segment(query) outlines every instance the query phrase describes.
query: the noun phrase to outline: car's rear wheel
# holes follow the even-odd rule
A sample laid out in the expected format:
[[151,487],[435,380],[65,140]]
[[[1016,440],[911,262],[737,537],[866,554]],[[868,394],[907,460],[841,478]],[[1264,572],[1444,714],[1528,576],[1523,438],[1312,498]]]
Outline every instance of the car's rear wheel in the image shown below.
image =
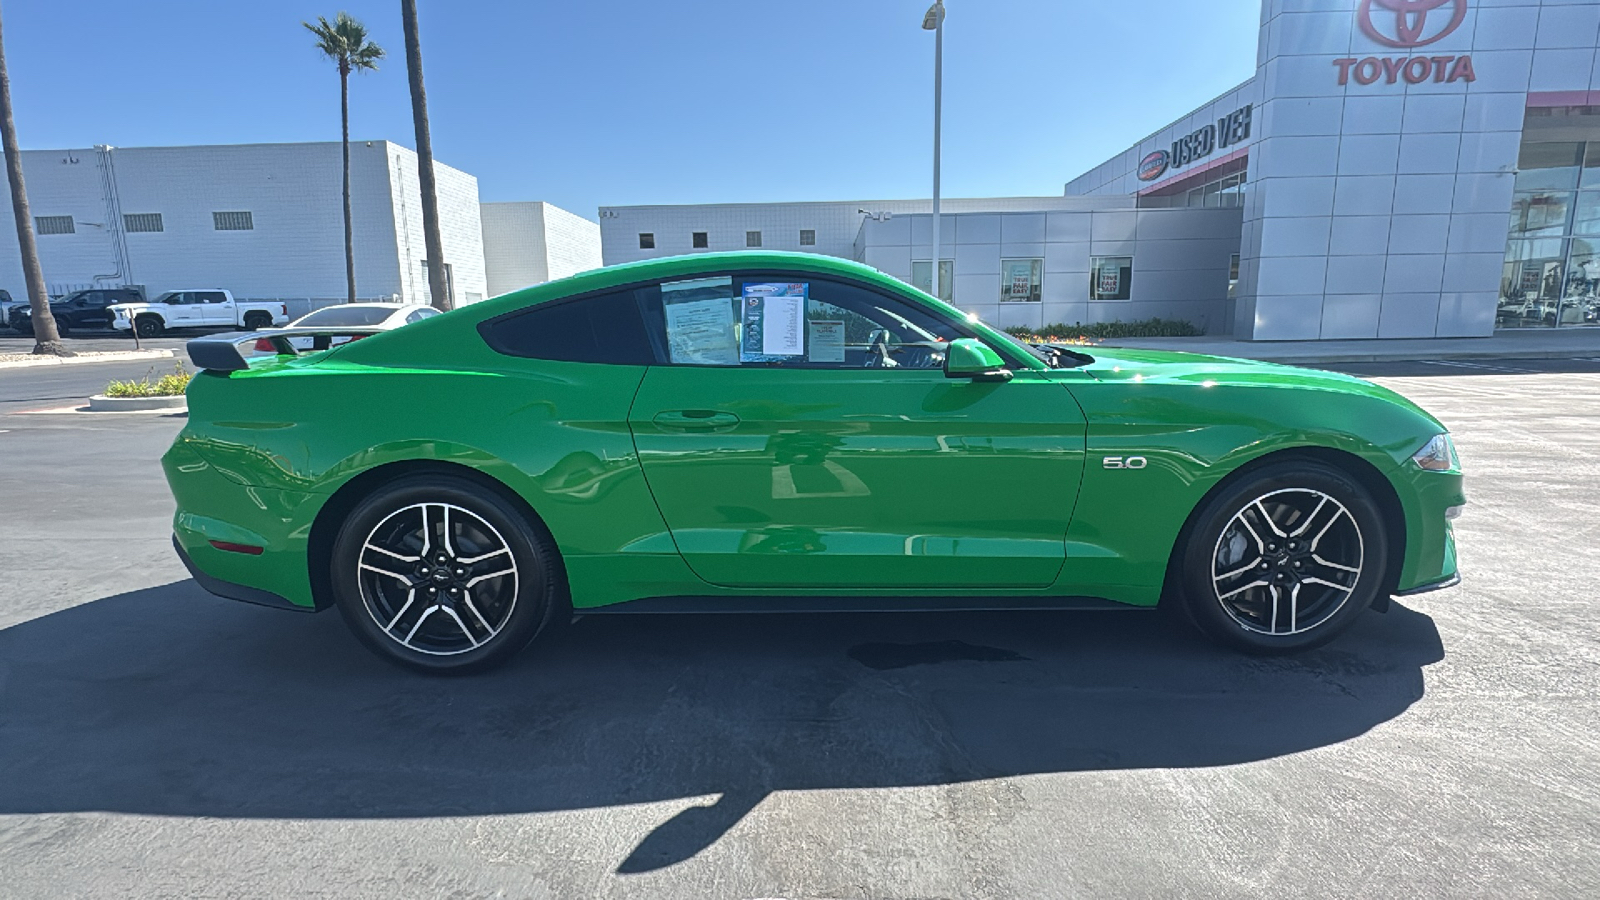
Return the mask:
[[361,501],[343,524],[333,550],[331,572],[336,604],[354,633],[379,656],[417,670],[439,673],[481,670],[499,664],[525,647],[549,621],[561,602],[560,562],[552,540],[504,498],[469,480],[446,475],[422,475],[396,481]]
[[142,316],[135,319],[134,328],[140,338],[153,338],[158,337],[164,332],[163,322],[155,316]]
[[1323,645],[1349,627],[1383,589],[1388,562],[1387,541],[1382,513],[1370,492],[1344,472],[1319,462],[1308,460],[1274,464],[1252,473],[1213,496],[1199,513],[1182,555],[1183,600],[1196,625],[1215,639],[1251,653],[1290,653]]

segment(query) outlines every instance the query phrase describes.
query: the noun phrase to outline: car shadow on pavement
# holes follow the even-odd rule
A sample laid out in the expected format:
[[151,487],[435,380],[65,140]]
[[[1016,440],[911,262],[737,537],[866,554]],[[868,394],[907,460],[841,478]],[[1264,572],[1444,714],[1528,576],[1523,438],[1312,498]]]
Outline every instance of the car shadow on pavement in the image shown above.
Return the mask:
[[780,791],[946,785],[1019,775],[1116,769],[1221,766],[1271,758],[1349,740],[1401,714],[1424,694],[1423,668],[1444,656],[1432,619],[1402,606],[1367,616],[1334,645],[1294,658],[1251,658],[1217,649],[1145,612],[586,618],[539,642],[511,666],[485,675],[436,679],[395,669],[365,652],[334,614],[294,615],[217,600],[187,581],[102,599],[0,630],[0,802],[0,815],[92,811],[156,815],[265,818],[378,818],[493,815],[691,800],[693,804],[640,836],[617,872],[648,872],[688,859],[715,842],[768,795]]

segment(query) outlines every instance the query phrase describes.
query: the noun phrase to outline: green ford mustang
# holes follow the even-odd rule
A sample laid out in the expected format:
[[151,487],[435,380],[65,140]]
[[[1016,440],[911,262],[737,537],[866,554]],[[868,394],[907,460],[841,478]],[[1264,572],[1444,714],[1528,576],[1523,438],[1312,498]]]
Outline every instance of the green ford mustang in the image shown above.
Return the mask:
[[175,547],[199,583],[222,596],[307,612],[336,606],[362,641],[385,658],[428,671],[459,671],[503,662],[554,621],[603,612],[1098,608],[1172,606],[1210,636],[1250,652],[1289,652],[1323,644],[1388,597],[1447,586],[1458,581],[1450,521],[1465,501],[1456,453],[1442,424],[1397,394],[1353,377],[1233,359],[1098,347],[1029,347],[894,279],[859,264],[812,255],[762,252],[694,255],[612,267],[513,293],[405,327],[298,354],[281,332],[193,340],[189,422],[163,460],[176,502]]

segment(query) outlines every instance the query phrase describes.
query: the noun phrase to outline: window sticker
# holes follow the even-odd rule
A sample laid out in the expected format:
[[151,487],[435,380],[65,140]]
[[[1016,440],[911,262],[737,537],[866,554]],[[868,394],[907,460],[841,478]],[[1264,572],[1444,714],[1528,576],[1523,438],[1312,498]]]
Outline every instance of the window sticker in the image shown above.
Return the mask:
[[805,310],[809,285],[805,283],[750,283],[743,286],[743,338],[739,356],[742,362],[767,362],[787,360],[805,356]]
[[841,320],[820,320],[814,319],[809,321],[809,340],[808,361],[814,363],[843,363],[845,359],[845,322]]
[[663,283],[661,287],[670,362],[677,364],[706,365],[737,365],[739,361],[738,320],[735,313],[732,277],[720,277],[668,283]]

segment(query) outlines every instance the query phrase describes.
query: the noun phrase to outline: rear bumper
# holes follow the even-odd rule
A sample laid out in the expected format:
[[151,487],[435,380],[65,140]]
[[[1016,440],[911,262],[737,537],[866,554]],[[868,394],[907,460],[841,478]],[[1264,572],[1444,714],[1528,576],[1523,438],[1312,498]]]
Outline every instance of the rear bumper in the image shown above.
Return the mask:
[[221,597],[263,606],[308,613],[320,611],[314,608],[298,605],[279,595],[263,590],[218,579],[203,572],[196,566],[174,534],[172,541],[175,552],[198,584],[210,593]]

